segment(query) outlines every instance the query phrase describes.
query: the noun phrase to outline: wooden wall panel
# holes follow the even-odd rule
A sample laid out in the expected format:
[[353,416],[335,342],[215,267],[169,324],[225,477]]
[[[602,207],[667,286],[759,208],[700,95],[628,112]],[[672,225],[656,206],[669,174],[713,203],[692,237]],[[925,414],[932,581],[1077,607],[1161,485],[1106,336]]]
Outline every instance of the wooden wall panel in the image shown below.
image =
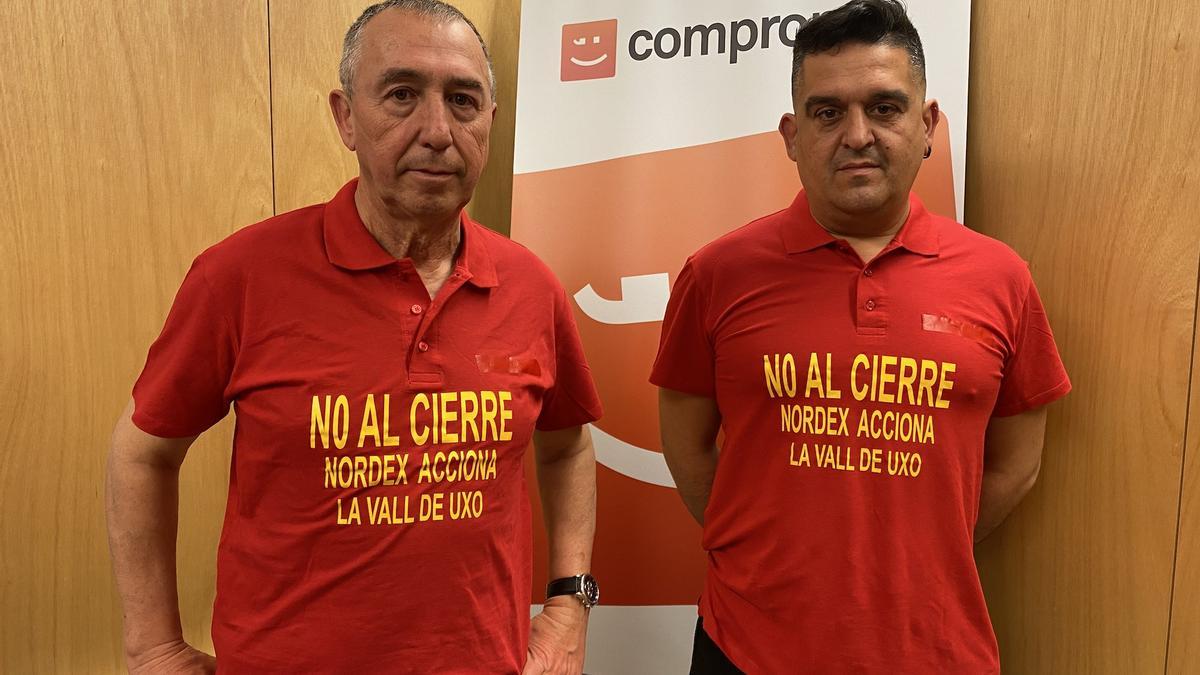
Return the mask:
[[[5,253],[0,276],[0,551],[0,673],[117,672],[122,668],[120,613],[112,583],[103,514],[103,469],[109,434],[191,258],[237,226],[271,213],[270,147],[265,3],[229,0],[186,3],[115,1],[100,3],[0,2],[0,60],[6,67],[0,82],[0,134],[5,147],[0,159],[0,249]],[[188,637],[207,647],[217,533],[224,507],[228,438],[227,429],[195,447],[183,471],[180,555],[181,596]]]
[[[279,213],[330,199],[340,186],[359,173],[355,156],[341,144],[326,101],[329,92],[339,86],[337,72],[344,32],[367,5],[363,0],[296,0],[270,3],[273,111],[277,206]],[[507,234],[510,222],[520,1],[516,0],[462,0],[454,3],[477,25],[493,56],[499,108],[492,130],[489,161],[468,210],[485,225]]]
[[1197,127],[1187,112],[1196,109],[1197,35],[1187,20],[1191,0],[1165,0],[1139,4],[1115,0],[974,2],[967,188],[967,224],[1006,241],[1031,262],[1076,391],[1051,409],[1042,476],[1032,495],[978,553],[1006,672],[1026,674],[1088,673],[1121,675],[1164,671],[1184,431],[1200,252]]
[[[1185,449],[1183,478],[1168,645],[1168,675],[1191,675],[1200,665],[1200,330],[1196,330],[1193,349],[1190,396]],[[1183,187],[1200,193],[1200,185],[1193,172],[1190,184]],[[1200,329],[1200,307],[1197,307],[1196,324]]]

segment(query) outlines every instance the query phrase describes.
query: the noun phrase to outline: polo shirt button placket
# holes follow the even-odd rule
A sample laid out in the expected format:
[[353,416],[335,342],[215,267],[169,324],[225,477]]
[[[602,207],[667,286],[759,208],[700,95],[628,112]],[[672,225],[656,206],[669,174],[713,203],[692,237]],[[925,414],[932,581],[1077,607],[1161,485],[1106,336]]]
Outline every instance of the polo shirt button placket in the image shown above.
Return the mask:
[[855,312],[857,327],[861,334],[874,335],[885,335],[888,324],[886,305],[887,290],[881,279],[877,276],[875,269],[877,261],[873,260],[867,262],[859,271],[856,282],[856,293],[859,303]]

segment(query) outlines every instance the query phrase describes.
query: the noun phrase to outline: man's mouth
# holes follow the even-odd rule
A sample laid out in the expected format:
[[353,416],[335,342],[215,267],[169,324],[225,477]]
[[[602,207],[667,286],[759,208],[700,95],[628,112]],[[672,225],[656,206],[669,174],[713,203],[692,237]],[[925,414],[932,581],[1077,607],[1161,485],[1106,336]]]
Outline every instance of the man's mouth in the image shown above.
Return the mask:
[[854,162],[850,163],[844,164],[837,168],[840,171],[849,171],[858,170],[875,169],[879,168],[879,165],[871,162]]
[[419,175],[431,177],[447,177],[455,175],[455,171],[442,168],[411,168],[406,171],[412,173]]

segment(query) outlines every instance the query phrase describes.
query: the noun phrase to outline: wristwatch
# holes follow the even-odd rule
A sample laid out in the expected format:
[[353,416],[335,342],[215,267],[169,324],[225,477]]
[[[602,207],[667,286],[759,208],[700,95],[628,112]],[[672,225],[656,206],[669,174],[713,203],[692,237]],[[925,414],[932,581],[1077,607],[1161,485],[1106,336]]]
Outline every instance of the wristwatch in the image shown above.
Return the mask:
[[582,603],[585,608],[591,608],[599,602],[599,590],[597,582],[592,575],[585,573],[574,576],[557,579],[550,582],[547,587],[547,598],[564,595],[573,595]]

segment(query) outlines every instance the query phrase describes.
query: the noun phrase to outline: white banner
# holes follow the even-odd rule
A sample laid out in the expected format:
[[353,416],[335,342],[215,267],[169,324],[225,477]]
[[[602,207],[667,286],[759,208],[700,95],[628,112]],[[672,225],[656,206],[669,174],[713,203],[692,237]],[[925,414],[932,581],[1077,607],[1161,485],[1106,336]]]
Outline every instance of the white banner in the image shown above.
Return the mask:
[[[598,527],[594,571],[602,587],[602,606],[593,611],[586,669],[591,674],[686,673],[704,567],[698,529],[679,501],[659,449],[655,390],[647,381],[670,284],[687,255],[721,234],[788,205],[801,185],[776,130],[781,114],[791,110],[790,84],[791,41],[798,27],[841,2],[758,0],[523,0],[521,24],[512,236],[532,249],[555,270],[574,299],[576,318],[607,413],[593,428],[599,463]],[[943,115],[931,160],[925,163],[914,187],[930,210],[961,219],[965,167],[970,10],[969,0],[908,0],[909,13],[924,42],[929,97],[938,99]],[[545,578],[545,561],[538,562],[535,579]]]

